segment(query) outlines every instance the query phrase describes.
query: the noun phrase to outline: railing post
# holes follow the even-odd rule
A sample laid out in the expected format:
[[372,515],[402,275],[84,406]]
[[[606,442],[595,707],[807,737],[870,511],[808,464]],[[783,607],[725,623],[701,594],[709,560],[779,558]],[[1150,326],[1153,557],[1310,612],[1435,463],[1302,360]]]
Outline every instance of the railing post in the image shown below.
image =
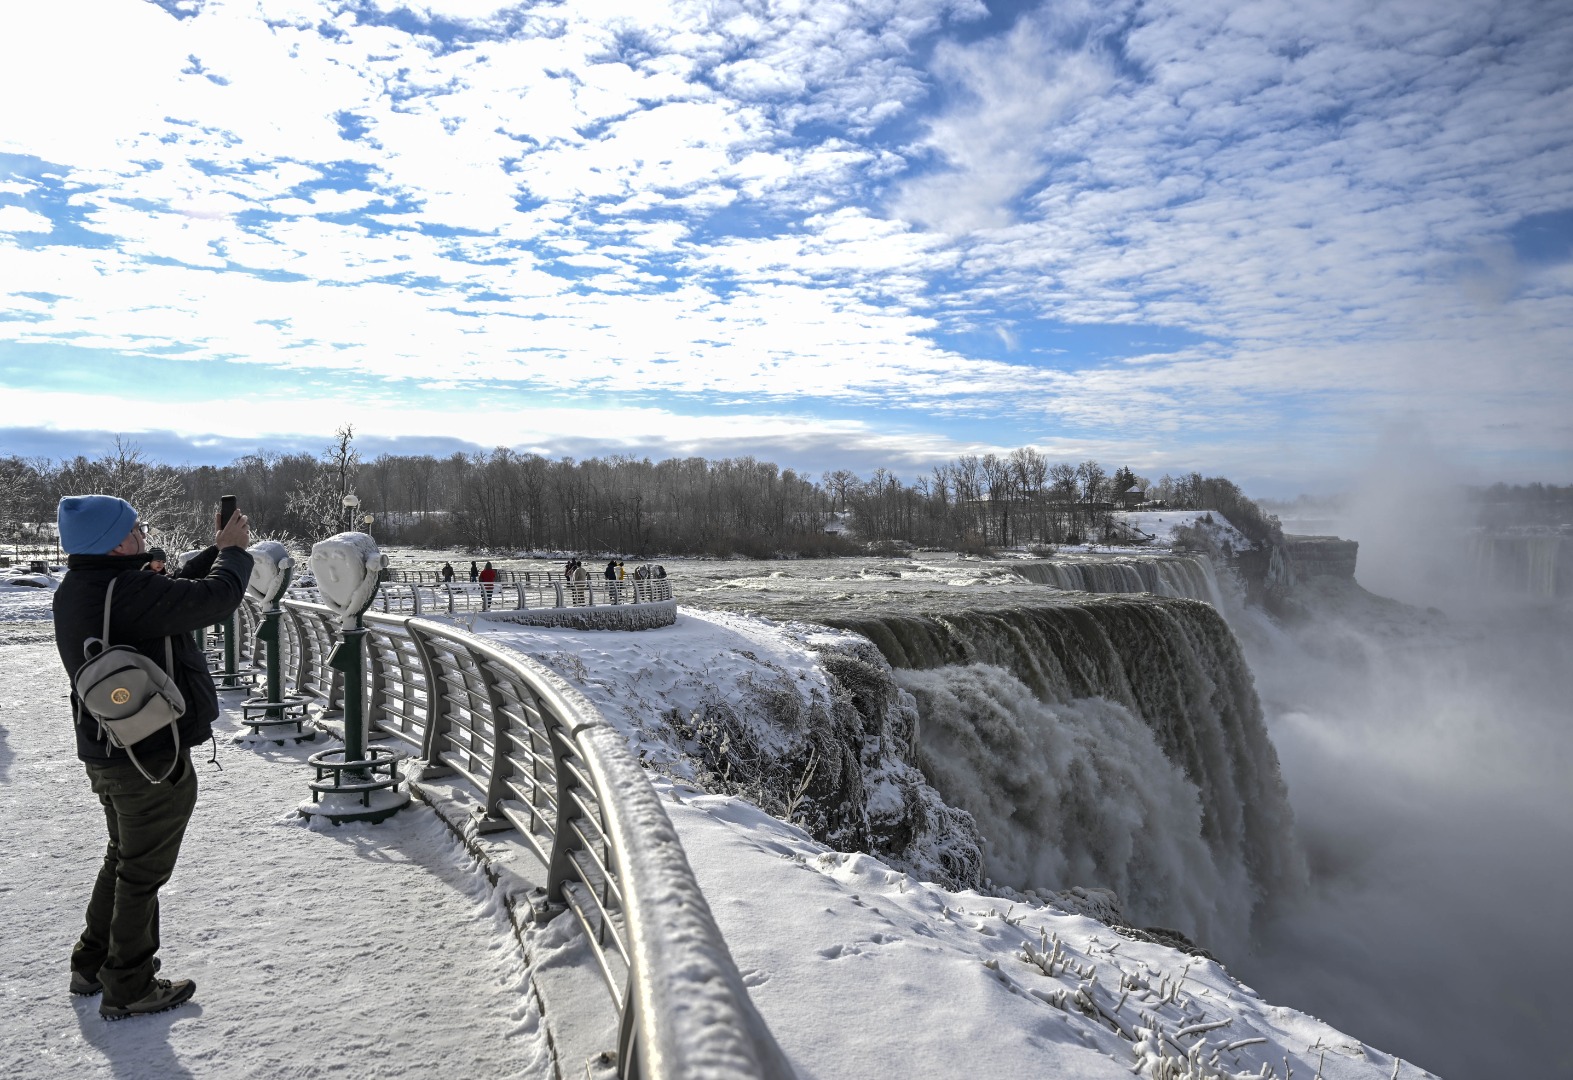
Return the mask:
[[377,725],[377,717],[383,709],[386,682],[385,657],[375,638],[374,632],[368,631],[364,642],[366,666],[366,699],[363,705],[365,740],[371,741]]
[[620,1018],[617,1057],[617,1075],[621,1078],[636,1078],[641,1076],[640,1051],[638,1036],[636,982],[635,967],[630,963]]
[[312,639],[309,629],[303,623],[304,616],[286,606],[285,611],[296,629],[296,662],[293,680],[297,694],[310,685],[310,676],[312,653]]
[[451,581],[447,583],[447,613],[451,615],[455,611],[454,602],[454,595]]
[[579,845],[575,843],[576,833],[572,826],[573,819],[571,793],[575,787],[570,778],[573,774],[566,764],[572,751],[570,737],[558,717],[552,716],[549,721],[549,738],[553,755],[555,784],[554,799],[557,811],[554,825],[546,891],[546,903],[554,905],[565,905],[564,887],[571,877],[572,860],[571,854]]
[[551,581],[555,593],[556,603],[556,607],[561,608],[566,607],[563,582]]
[[476,831],[483,834],[513,828],[512,822],[498,810],[508,789],[505,782],[513,767],[507,751],[509,721],[502,707],[502,696],[498,690],[496,676],[487,666],[483,658],[470,651],[469,656],[475,667],[485,693],[492,728],[493,754],[483,806],[472,815]]
[[527,609],[526,594],[528,583],[515,581],[515,585],[517,597],[517,605],[516,610],[523,610]]
[[426,763],[422,770],[422,776],[435,778],[452,774],[453,768],[442,761],[441,754],[444,739],[449,731],[451,703],[445,693],[446,677],[436,657],[436,652],[424,631],[414,625],[406,624],[422,667],[427,692],[427,722],[421,753]]

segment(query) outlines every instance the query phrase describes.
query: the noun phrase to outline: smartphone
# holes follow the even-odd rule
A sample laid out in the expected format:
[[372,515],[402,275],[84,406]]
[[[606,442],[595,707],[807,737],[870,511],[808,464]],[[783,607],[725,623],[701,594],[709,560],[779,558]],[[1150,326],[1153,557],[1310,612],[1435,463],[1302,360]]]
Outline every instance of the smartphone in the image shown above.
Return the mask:
[[236,495],[222,495],[220,503],[220,530],[225,526],[236,511],[237,499]]

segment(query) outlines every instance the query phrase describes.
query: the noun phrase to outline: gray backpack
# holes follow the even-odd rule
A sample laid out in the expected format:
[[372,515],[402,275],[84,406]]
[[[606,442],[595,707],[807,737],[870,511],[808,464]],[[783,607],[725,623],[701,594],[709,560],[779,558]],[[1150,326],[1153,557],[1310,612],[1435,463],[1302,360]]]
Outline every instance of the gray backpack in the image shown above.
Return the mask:
[[[98,722],[100,732],[112,745],[125,750],[136,768],[154,785],[168,779],[179,762],[180,739],[177,722],[186,710],[185,698],[172,679],[173,665],[171,640],[165,637],[165,669],[161,669],[156,662],[126,645],[109,646],[111,602],[115,583],[112,579],[106,594],[102,638],[89,638],[84,645],[85,663],[79,668],[73,683],[83,708]],[[168,771],[156,778],[143,768],[132,746],[167,727],[172,731],[176,753]]]

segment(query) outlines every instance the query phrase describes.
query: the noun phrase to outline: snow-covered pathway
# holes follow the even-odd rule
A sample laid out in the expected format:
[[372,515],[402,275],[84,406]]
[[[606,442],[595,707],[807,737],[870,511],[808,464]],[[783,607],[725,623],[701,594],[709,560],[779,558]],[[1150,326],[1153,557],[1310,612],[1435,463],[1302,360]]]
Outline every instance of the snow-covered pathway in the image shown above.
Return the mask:
[[260,753],[228,742],[238,724],[229,712],[215,724],[222,772],[198,757],[200,796],[175,876],[161,893],[165,972],[197,981],[195,1002],[157,1016],[110,1024],[98,1018],[98,999],[68,996],[68,956],[105,841],[101,812],[74,753],[64,708],[67,685],[55,656],[46,606],[28,622],[10,622],[20,611],[0,612],[0,617],[0,770],[0,920],[7,956],[0,988],[0,1072],[10,1080],[34,1077],[116,1078],[379,1076],[551,1077],[553,1073],[546,1037],[506,913],[470,857],[430,810],[419,803],[381,826],[307,824],[295,812],[312,771],[302,763],[322,742]]

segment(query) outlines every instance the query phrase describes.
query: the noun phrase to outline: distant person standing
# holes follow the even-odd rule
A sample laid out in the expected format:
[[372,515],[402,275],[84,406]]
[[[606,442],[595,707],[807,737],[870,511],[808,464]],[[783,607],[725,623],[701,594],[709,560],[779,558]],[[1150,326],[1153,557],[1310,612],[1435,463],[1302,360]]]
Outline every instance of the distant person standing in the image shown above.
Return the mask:
[[142,572],[148,561],[144,530],[128,502],[105,494],[62,498],[58,510],[59,535],[69,571],[53,598],[55,639],[64,670],[74,681],[91,641],[132,648],[169,675],[179,696],[173,732],[168,726],[134,742],[133,755],[108,740],[101,725],[72,692],[76,751],[103,812],[109,840],[86,910],[85,926],[71,954],[70,992],[84,996],[102,993],[99,1015],[111,1020],[160,1012],[189,1000],[196,990],[193,981],[156,978],[160,945],[159,890],[171,877],[197,797],[197,780],[189,748],[212,737],[212,723],[219,713],[217,695],[204,657],[190,634],[230,618],[241,602],[253,567],[247,517],[237,512],[216,530],[215,544],[191,557],[174,577]]
[[493,590],[498,575],[491,562],[487,561],[484,568],[479,571],[478,578],[482,586],[483,602],[483,610],[490,609]]
[[469,580],[473,583],[479,581],[479,569],[476,562],[472,560],[469,570]]
[[442,567],[440,573],[443,583],[450,586],[454,576],[454,570],[450,562],[445,562]]

